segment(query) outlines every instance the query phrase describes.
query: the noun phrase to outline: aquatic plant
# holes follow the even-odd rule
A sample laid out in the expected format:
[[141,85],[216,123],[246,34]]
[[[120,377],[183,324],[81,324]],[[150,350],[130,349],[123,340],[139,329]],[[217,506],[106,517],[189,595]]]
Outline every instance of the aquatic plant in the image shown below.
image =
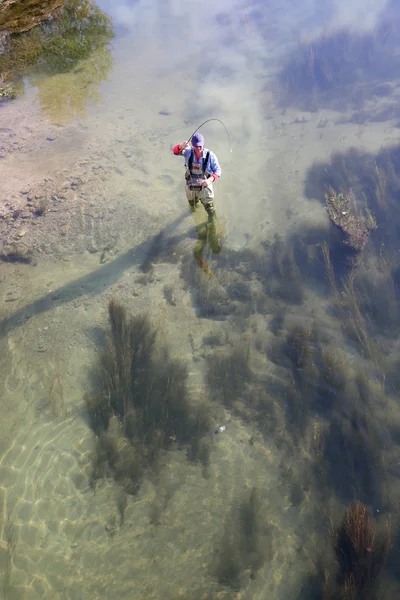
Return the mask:
[[195,404],[191,402],[186,388],[187,370],[182,362],[170,358],[168,350],[160,345],[157,335],[148,318],[144,316],[129,317],[124,307],[115,300],[109,302],[109,331],[106,348],[101,356],[97,372],[98,390],[86,396],[85,401],[90,423],[98,438],[93,470],[93,480],[110,472],[128,493],[136,493],[144,472],[150,467],[155,467],[162,452],[175,445],[186,448],[189,459],[206,461],[206,451],[202,438],[211,429],[207,401],[199,399]]
[[[334,31],[323,31],[319,36],[301,41],[293,52],[286,58],[278,77],[280,92],[280,101],[284,106],[295,105],[306,111],[317,110],[318,106],[328,106],[340,111],[350,106],[360,109],[364,102],[374,96],[391,95],[392,87],[386,83],[397,79],[400,65],[399,56],[400,40],[398,25],[399,19],[398,15],[392,15],[389,20],[384,15],[370,31],[358,32],[345,27]],[[362,86],[357,84],[362,81]]]
[[332,294],[334,298],[335,303],[337,307],[341,307],[341,298],[338,289],[335,274],[332,263],[330,254],[330,250],[328,245],[326,241],[323,241],[321,245],[321,249],[325,263],[326,267],[326,271],[330,284]]
[[16,97],[17,93],[15,88],[9,80],[9,73],[0,73],[0,103],[7,100],[11,100]]
[[377,580],[382,571],[390,546],[390,525],[386,522],[386,530],[383,535],[378,533],[372,521],[366,506],[359,502],[354,502],[349,506],[341,523],[332,530],[332,541],[339,568],[337,576],[336,589],[332,598],[338,598],[360,600],[373,599],[377,597]]
[[375,361],[379,360],[379,353],[375,344],[369,335],[367,323],[361,311],[354,285],[355,271],[353,270],[348,277],[346,277],[343,283],[343,302],[342,306],[344,315],[348,326],[350,326],[350,330],[358,341],[362,350],[364,356],[375,360]]
[[246,585],[250,579],[255,579],[258,572],[265,562],[272,559],[273,555],[272,540],[272,527],[265,521],[260,494],[257,488],[253,486],[249,495],[237,510],[233,509],[230,516],[227,520],[225,533],[217,552],[218,559],[215,572],[218,582],[222,585],[238,591]]
[[208,357],[207,366],[207,380],[215,396],[222,400],[227,407],[232,407],[237,399],[244,391],[251,377],[250,358],[250,346],[248,341],[242,341],[229,350],[216,351]]
[[303,302],[304,294],[299,268],[295,260],[294,247],[292,244],[286,244],[282,236],[275,234],[273,242],[269,248],[269,256],[268,265],[273,277],[266,278],[264,285],[267,293],[293,304],[300,304]]
[[[306,192],[307,197],[328,196],[325,200],[332,221],[336,226],[333,230],[345,236],[346,244],[341,243],[344,253],[332,247],[332,242],[323,244],[321,248],[325,263],[326,273],[331,289],[335,314],[339,318],[343,333],[352,342],[357,341],[364,357],[369,358],[382,368],[387,352],[387,340],[393,338],[400,322],[400,308],[397,246],[399,222],[398,200],[400,157],[400,147],[396,145],[382,150],[376,154],[366,153],[353,148],[343,153],[334,154],[329,162],[314,164],[307,175]],[[361,199],[365,208],[360,211],[355,206],[355,198]],[[353,190],[352,194],[343,191],[339,194],[334,190]]]
[[355,197],[353,191],[343,192],[336,193],[331,187],[325,195],[327,212],[332,223],[342,231],[345,237],[345,243],[350,246],[357,252],[363,251],[369,240],[370,232],[377,228],[376,220],[368,208],[366,208],[364,214],[356,214],[356,208]]

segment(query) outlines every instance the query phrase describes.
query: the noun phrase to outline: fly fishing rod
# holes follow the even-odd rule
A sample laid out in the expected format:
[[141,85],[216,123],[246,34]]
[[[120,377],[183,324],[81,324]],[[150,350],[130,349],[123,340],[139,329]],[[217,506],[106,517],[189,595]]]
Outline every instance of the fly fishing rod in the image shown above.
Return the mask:
[[216,118],[210,118],[205,121],[199,126],[197,127],[188,140],[189,144],[191,140],[195,134],[202,126],[211,121],[217,121],[222,124],[226,132],[229,141],[230,149],[231,154],[232,152],[232,148],[230,136],[228,131],[225,125],[220,119]]

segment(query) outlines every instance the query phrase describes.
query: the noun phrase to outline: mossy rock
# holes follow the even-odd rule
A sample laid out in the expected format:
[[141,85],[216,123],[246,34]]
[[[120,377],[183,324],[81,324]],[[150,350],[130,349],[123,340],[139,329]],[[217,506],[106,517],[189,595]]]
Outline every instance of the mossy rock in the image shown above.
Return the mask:
[[22,35],[9,35],[3,43],[4,50],[0,57],[0,73],[11,73],[15,75],[27,75],[34,66],[42,73],[53,73],[68,72],[82,60],[89,57],[91,53],[108,42],[113,36],[113,31],[111,19],[97,7],[88,0],[69,0],[57,14],[57,18],[43,24]]
[[1,77],[0,76],[0,104],[8,100],[12,100],[13,99],[17,96],[17,92],[15,88],[10,84],[3,82],[2,81]]
[[64,0],[3,0],[0,4],[0,31],[5,31],[11,34],[26,32],[40,24],[42,22],[54,16],[57,10],[64,4]]
[[[85,63],[85,74],[92,65],[94,76],[91,78],[97,82],[104,78],[112,64],[108,43],[114,35],[111,19],[89,0],[77,0],[38,2],[31,0],[24,1],[24,20],[30,15],[32,27],[21,24],[17,27],[16,20],[21,9],[20,2],[16,3],[6,0],[2,4],[0,0],[0,31],[6,24],[4,15],[6,11],[11,11],[14,5],[14,26],[0,36],[0,101],[13,98],[23,87],[22,81],[24,77],[52,75],[75,72]],[[47,10],[40,15],[47,20],[39,25],[39,4]],[[97,69],[95,63],[99,62],[101,68]],[[54,7],[55,14],[53,19],[51,11]],[[92,56],[97,56],[96,60],[92,62]],[[26,33],[13,33],[17,31]],[[2,85],[2,81],[8,84]],[[107,61],[105,55],[109,57]]]

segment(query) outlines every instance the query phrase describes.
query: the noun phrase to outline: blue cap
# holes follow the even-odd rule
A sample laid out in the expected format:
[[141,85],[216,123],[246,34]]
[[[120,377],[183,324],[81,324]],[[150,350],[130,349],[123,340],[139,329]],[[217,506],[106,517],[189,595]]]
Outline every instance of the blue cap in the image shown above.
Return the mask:
[[204,137],[199,133],[195,133],[192,137],[191,143],[192,141],[192,146],[204,146]]

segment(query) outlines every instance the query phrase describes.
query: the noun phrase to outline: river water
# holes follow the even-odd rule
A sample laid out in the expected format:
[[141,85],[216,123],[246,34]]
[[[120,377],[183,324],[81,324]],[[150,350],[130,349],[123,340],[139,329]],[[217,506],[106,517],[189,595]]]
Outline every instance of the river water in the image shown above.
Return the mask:
[[[399,300],[398,293],[397,223],[390,221],[397,188],[382,165],[397,141],[399,81],[389,72],[372,84],[391,87],[391,94],[371,93],[362,80],[353,81],[348,103],[328,101],[342,92],[309,93],[305,102],[281,101],[279,75],[289,55],[321,35],[351,25],[355,36],[378,24],[384,3],[347,7],[345,2],[185,2],[179,0],[103,1],[96,4],[112,18],[115,35],[109,47],[73,73],[27,77],[24,96],[0,108],[3,156],[0,161],[3,202],[23,201],[45,189],[53,195],[42,216],[13,223],[6,242],[23,241],[32,251],[32,262],[0,262],[1,369],[0,484],[3,530],[0,554],[4,597],[12,599],[265,599],[321,598],[327,575],[336,571],[331,532],[353,500],[365,504],[377,529],[390,523],[393,546],[381,579],[394,598],[398,592],[396,561],[400,414],[397,398]],[[171,443],[157,468],[147,470],[138,490],[131,494],[111,472],[93,482],[93,465],[98,441],[87,416],[85,397],[95,385],[93,370],[104,348],[109,300],[117,299],[133,315],[147,315],[160,346],[188,368],[187,389],[193,403],[205,403],[210,419],[207,460],[191,460],[186,447]],[[201,127],[206,146],[217,154],[223,173],[214,190],[223,252],[214,255],[207,245],[203,252],[212,276],[199,269],[192,254],[207,215],[189,213],[184,193],[182,159],[171,154],[173,145],[188,138],[202,122],[213,117],[224,122],[212,121]],[[324,202],[324,185],[332,185],[339,170],[367,203],[366,164],[386,173],[387,201],[369,206],[380,210],[378,227],[355,278],[340,233],[330,225]],[[120,426],[114,417],[108,431],[123,452]],[[336,291],[322,250],[327,242],[337,284]],[[349,149],[356,148],[362,158],[356,160]],[[389,156],[396,167],[396,151]]]

